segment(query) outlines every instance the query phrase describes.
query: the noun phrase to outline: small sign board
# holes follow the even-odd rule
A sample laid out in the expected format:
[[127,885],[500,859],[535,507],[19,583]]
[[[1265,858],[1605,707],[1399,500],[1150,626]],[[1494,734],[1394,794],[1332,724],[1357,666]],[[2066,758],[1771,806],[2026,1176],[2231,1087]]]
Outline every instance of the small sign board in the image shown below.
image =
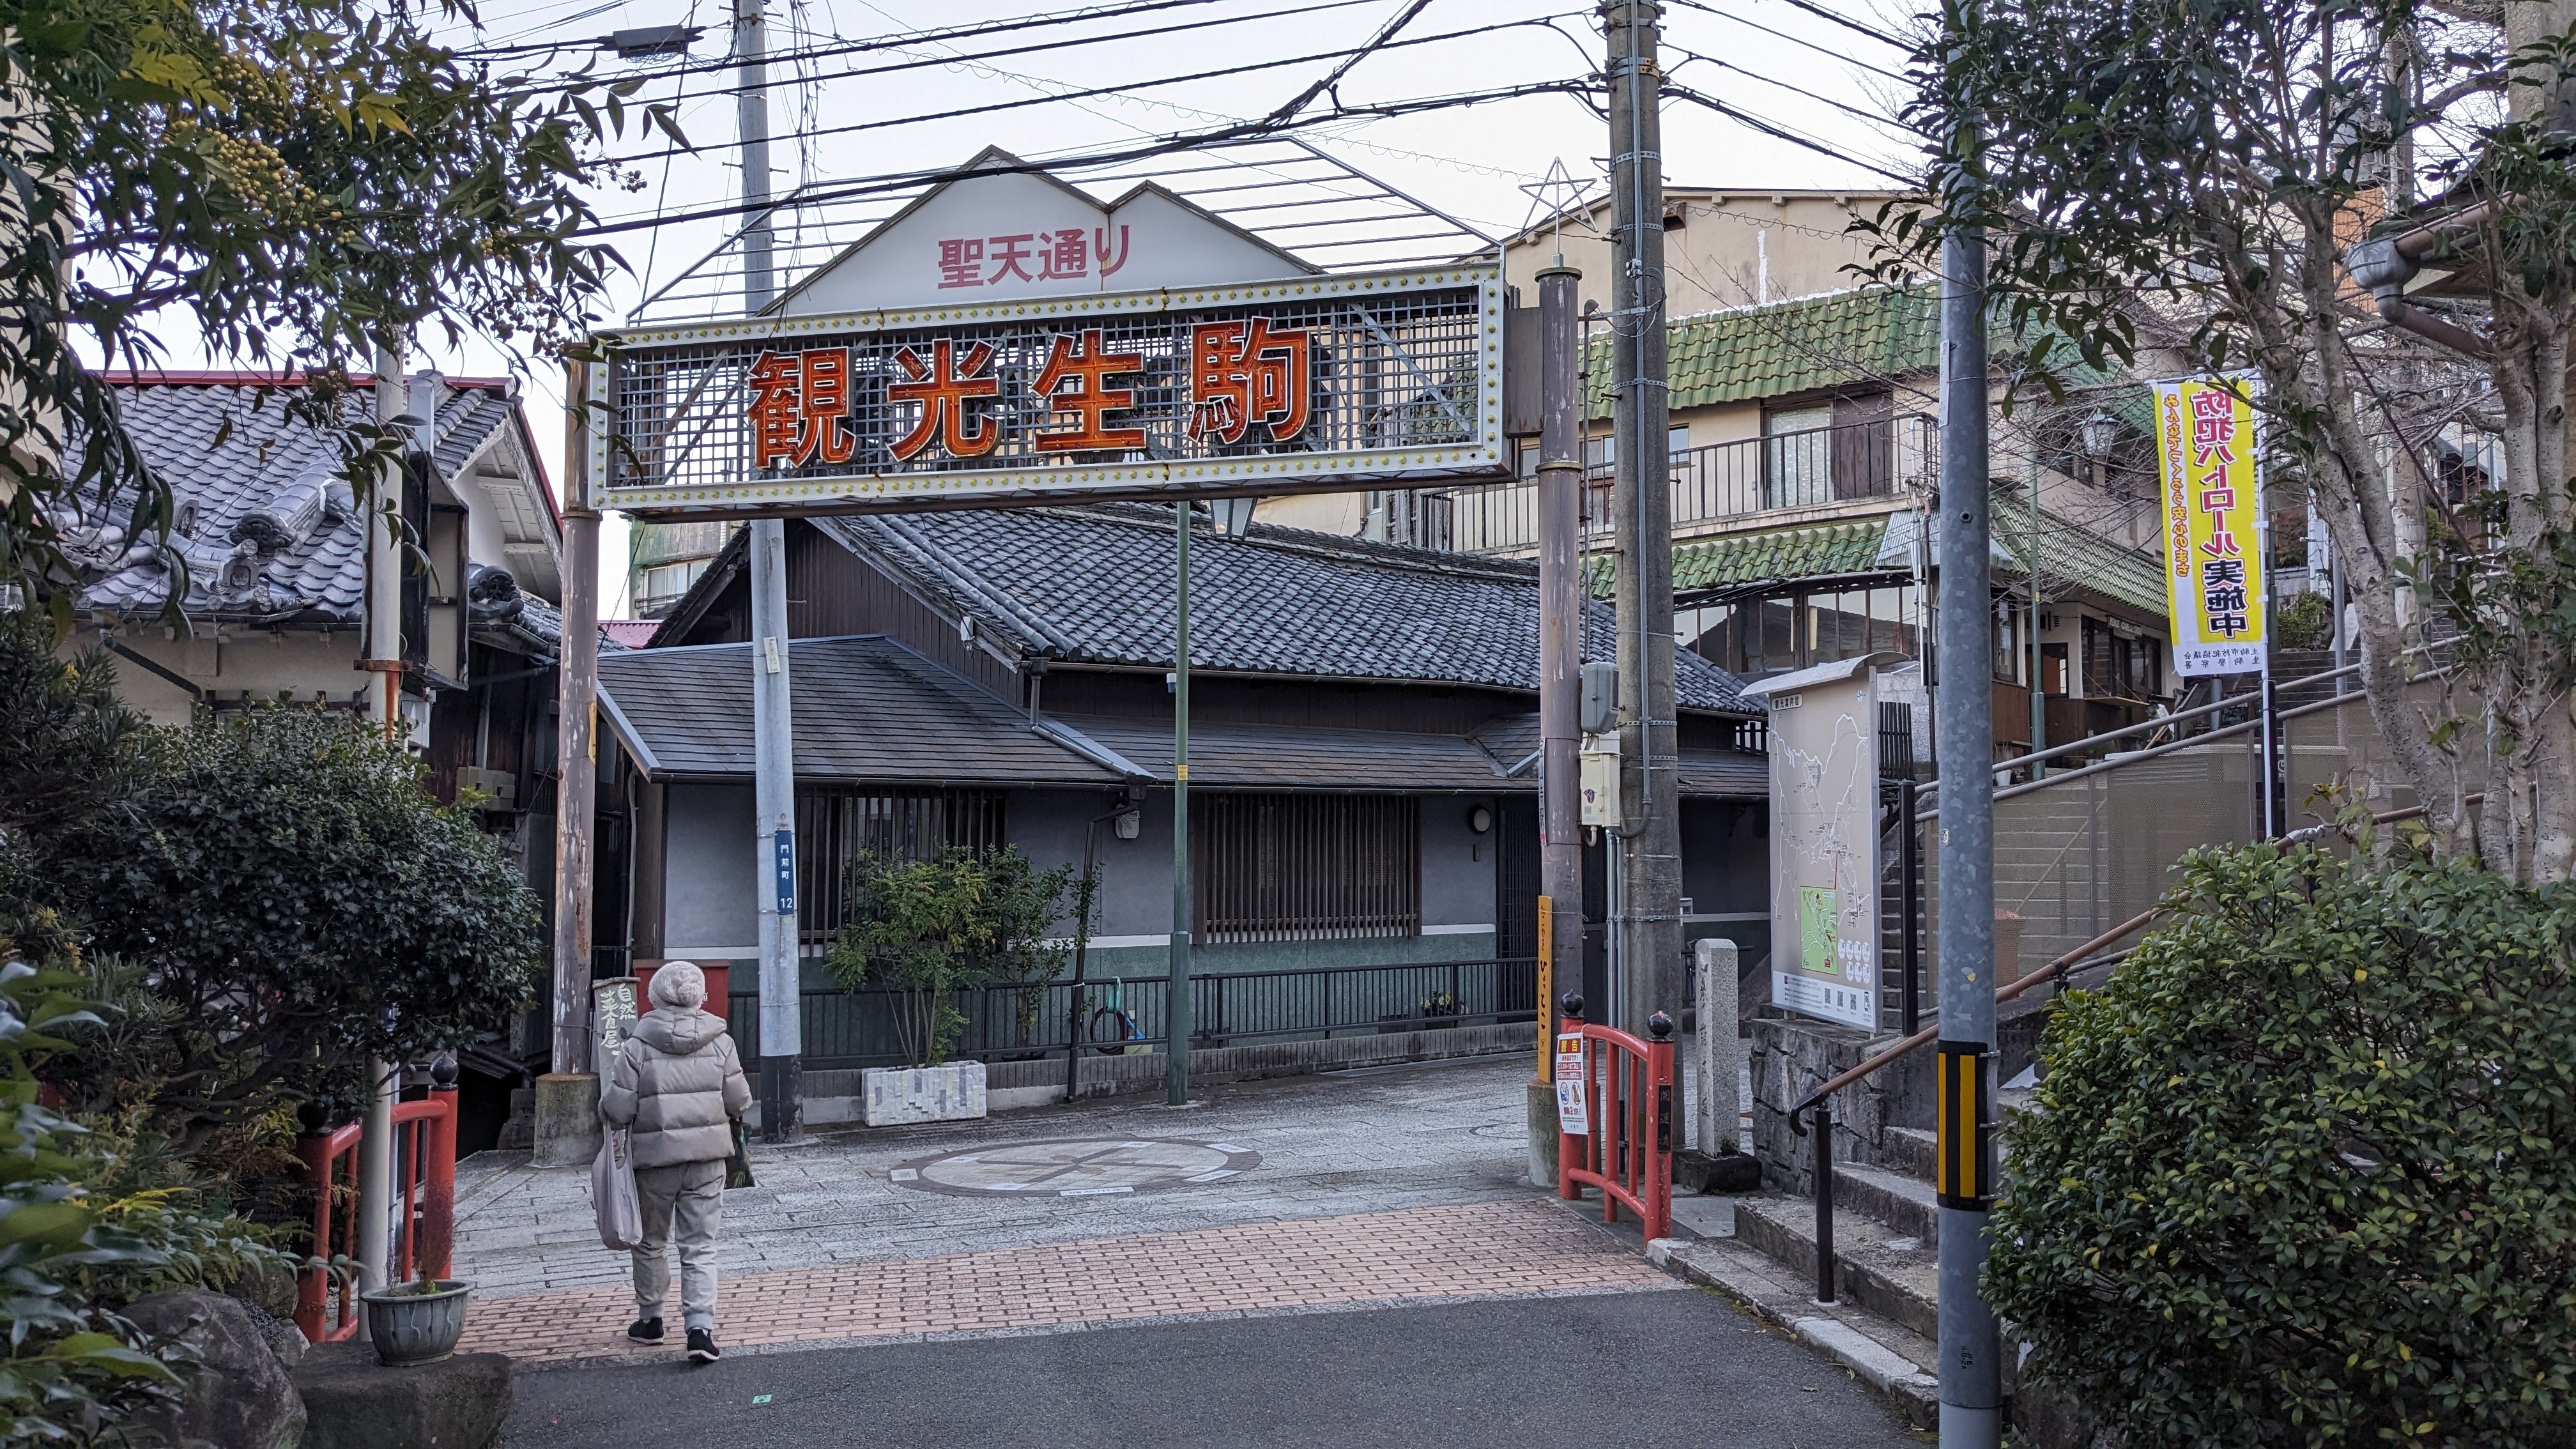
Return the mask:
[[1763,681],[1746,692],[1767,697],[1770,708],[1771,802],[1772,1001],[1780,1007],[1869,1031],[1877,1028],[1880,968],[1878,942],[1880,776],[1878,750],[1879,677],[1871,662],[1888,656],[1862,656]]
[[774,832],[774,862],[773,869],[775,912],[784,917],[794,917],[797,911],[795,844],[792,830],[780,829]]
[[1581,1033],[1560,1033],[1557,1042],[1555,1081],[1561,1132],[1570,1135],[1588,1135],[1587,1080],[1585,1069],[1586,1051]]
[[639,1016],[639,980],[632,975],[597,980],[592,987],[594,1010],[594,1052],[593,1071],[605,1077]]

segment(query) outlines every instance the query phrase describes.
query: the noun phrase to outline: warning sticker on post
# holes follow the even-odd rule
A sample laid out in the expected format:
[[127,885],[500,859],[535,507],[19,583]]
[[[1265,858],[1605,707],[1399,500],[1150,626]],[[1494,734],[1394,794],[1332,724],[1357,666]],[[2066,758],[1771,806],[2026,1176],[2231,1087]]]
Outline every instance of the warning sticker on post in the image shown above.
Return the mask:
[[1570,1135],[1588,1135],[1587,1087],[1584,1042],[1580,1033],[1563,1033],[1558,1036],[1555,1069],[1555,1083],[1561,1132]]

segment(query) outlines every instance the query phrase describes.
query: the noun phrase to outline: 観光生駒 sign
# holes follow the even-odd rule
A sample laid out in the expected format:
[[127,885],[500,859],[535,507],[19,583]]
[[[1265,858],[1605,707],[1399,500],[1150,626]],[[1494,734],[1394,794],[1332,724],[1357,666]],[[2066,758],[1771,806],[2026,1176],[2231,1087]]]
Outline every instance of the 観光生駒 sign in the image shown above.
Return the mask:
[[2267,620],[2261,459],[2255,407],[2260,380],[2250,375],[2185,379],[2155,384],[2159,477],[2169,609],[2177,672],[2188,677],[2258,672],[2264,665]]
[[592,450],[597,503],[650,515],[935,506],[946,501],[1300,491],[1491,476],[1501,468],[1502,291],[1489,266],[1301,278],[1179,291],[1097,294],[835,316],[784,316],[603,335],[592,384],[602,422]]

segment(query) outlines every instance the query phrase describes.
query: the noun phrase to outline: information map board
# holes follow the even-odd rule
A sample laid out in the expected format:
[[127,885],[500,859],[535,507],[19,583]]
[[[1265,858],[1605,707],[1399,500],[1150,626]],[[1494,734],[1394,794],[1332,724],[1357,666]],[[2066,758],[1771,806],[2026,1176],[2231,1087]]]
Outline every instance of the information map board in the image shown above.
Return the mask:
[[592,503],[646,517],[780,515],[1045,501],[1071,497],[1266,494],[1409,486],[1498,475],[1504,466],[1502,378],[1505,297],[1496,267],[1467,266],[816,316],[784,315],[599,334],[590,378]]

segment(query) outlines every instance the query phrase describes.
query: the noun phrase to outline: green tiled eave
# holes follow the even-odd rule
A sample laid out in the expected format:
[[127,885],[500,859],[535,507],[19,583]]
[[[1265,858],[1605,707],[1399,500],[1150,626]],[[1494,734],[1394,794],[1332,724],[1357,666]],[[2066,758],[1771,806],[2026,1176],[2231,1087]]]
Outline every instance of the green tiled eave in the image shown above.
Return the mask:
[[[1669,406],[1676,409],[1763,399],[1923,373],[1938,367],[1938,287],[1927,284],[1893,288],[1866,288],[1674,319],[1668,323]],[[1612,338],[1596,335],[1586,362],[1595,416],[1608,415]]]
[[[1848,522],[1777,529],[1678,543],[1673,555],[1673,587],[1676,595],[1874,572],[1887,526],[1884,516]],[[1615,592],[1613,561],[1598,556],[1587,565],[1587,584],[1597,596],[1607,597]]]
[[[2167,618],[2167,595],[2159,559],[2147,550],[2127,547],[2088,528],[2042,510],[2037,536],[2042,596],[2080,589],[2111,599],[2156,619]],[[2031,505],[2025,488],[1999,483],[1992,494],[1992,537],[2017,563],[2008,572],[2026,577],[2033,537]]]

